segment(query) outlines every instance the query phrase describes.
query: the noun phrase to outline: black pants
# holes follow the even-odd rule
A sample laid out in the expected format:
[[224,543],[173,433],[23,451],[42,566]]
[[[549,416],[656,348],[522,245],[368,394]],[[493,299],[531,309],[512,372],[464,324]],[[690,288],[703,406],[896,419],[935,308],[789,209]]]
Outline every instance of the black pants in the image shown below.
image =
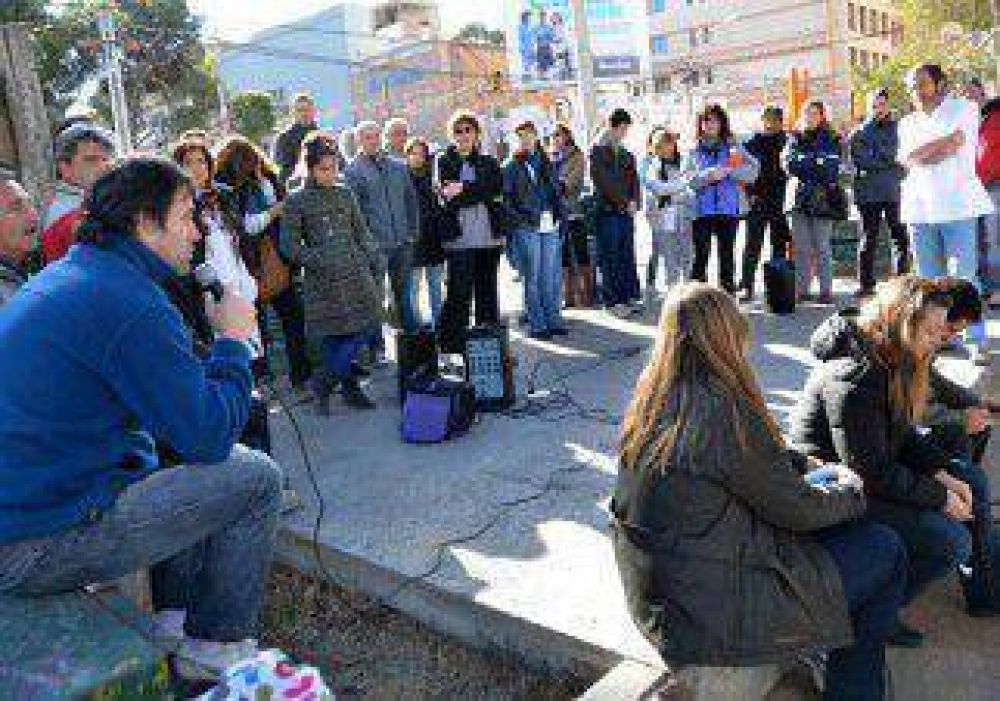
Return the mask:
[[870,291],[875,287],[876,281],[874,267],[875,257],[882,218],[884,217],[894,245],[894,268],[897,275],[907,274],[912,267],[912,263],[907,232],[900,220],[900,203],[867,203],[858,205],[862,223],[863,233],[858,252],[858,279],[861,290]]
[[752,209],[748,215],[746,227],[746,245],[744,251],[741,284],[742,288],[753,291],[766,231],[769,227],[772,260],[787,257],[791,235],[787,218],[780,205],[765,209]]
[[499,317],[497,276],[502,247],[493,248],[473,249],[448,252],[446,256],[448,268],[447,291],[441,314],[440,325],[441,351],[445,353],[462,353],[465,349],[466,332],[469,327],[470,309],[475,300],[475,320],[477,325],[497,324]]
[[719,262],[719,286],[730,293],[735,289],[734,280],[734,256],[735,240],[739,221],[736,217],[722,216],[709,216],[695,219],[693,223],[693,232],[695,255],[691,279],[707,282],[707,266],[711,251],[712,237],[714,236],[717,242],[717,251]]
[[[271,301],[271,306],[281,322],[289,368],[289,379],[293,385],[299,385],[305,382],[311,374],[311,369],[305,337],[304,310],[299,287],[295,283]],[[265,349],[270,346],[271,340],[263,318],[264,305],[258,303],[258,314],[261,321],[260,327],[262,339]]]

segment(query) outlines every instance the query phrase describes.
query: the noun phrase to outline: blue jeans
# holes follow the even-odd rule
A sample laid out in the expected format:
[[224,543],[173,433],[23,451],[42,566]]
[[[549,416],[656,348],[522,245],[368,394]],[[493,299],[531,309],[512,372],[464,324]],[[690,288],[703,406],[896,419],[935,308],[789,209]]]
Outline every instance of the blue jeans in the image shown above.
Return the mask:
[[422,326],[423,322],[420,312],[419,297],[419,283],[422,275],[426,277],[430,304],[431,317],[430,322],[433,327],[437,328],[443,303],[443,278],[444,264],[439,265],[416,267],[412,269],[410,283],[407,291],[409,308],[413,310],[417,324]]
[[906,550],[899,536],[891,528],[864,522],[837,526],[818,532],[815,536],[833,560],[839,572],[853,627],[854,641],[851,646],[832,650],[827,661],[824,697],[825,701],[880,701],[884,698],[885,640],[895,621],[904,596],[907,567]]
[[604,305],[610,307],[620,304],[627,304],[640,300],[640,287],[636,265],[634,220],[628,213],[602,212],[598,217],[596,235],[597,243],[598,263],[601,273],[601,294]]
[[[976,219],[967,219],[938,224],[913,224],[909,226],[912,250],[916,266],[916,272],[920,277],[931,278],[952,275],[973,282],[982,290],[981,282],[978,275],[978,239]],[[985,325],[981,323],[970,326],[967,332],[967,340],[973,343],[979,343],[985,340]],[[949,270],[952,261],[954,261],[954,271]]]
[[561,250],[562,242],[558,231],[539,232],[522,230],[515,233],[515,242],[524,291],[524,305],[531,331],[538,333],[562,327],[561,308]]
[[965,524],[955,521],[940,511],[920,509],[912,506],[870,498],[868,508],[868,519],[889,526],[899,534],[906,546],[910,566],[905,603],[909,603],[933,581],[948,574],[969,561],[972,553],[972,541]]
[[107,512],[98,520],[55,535],[0,546],[0,592],[29,596],[75,591],[88,584],[112,580],[145,567],[152,567],[153,601],[155,609],[177,608],[187,611],[186,634],[199,639],[231,642],[253,636],[272,554],[281,500],[281,474],[275,463],[265,455],[237,444],[226,462],[209,465],[180,466],[162,469],[125,489]]
[[964,482],[969,486],[973,499],[973,521],[968,524],[972,545],[972,552],[969,564],[972,570],[971,575],[963,575],[961,579],[967,602],[970,606],[994,605],[1000,602],[997,590],[1000,562],[997,556],[1000,539],[994,527],[991,509],[991,491],[988,477],[981,467],[966,459],[954,459],[948,471],[954,477]]

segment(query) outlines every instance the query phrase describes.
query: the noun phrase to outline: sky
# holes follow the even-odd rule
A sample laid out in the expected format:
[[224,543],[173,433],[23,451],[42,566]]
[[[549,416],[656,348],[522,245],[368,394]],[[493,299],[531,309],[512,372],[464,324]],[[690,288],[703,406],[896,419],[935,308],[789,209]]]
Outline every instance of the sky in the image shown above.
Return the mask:
[[[274,25],[296,20],[315,13],[338,3],[333,0],[295,0],[291,2],[282,2],[278,0],[188,0],[188,5],[193,12],[203,18],[208,35],[230,41],[241,41],[258,31]],[[503,22],[503,3],[492,0],[438,0],[444,32],[450,34],[470,22],[481,22],[491,29],[500,28]]]

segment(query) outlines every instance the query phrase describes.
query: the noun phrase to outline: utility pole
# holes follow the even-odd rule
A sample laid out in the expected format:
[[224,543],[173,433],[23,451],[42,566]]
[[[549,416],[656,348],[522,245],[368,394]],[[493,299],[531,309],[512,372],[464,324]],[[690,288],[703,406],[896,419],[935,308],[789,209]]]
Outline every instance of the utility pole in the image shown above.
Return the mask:
[[592,139],[592,131],[596,122],[596,94],[594,80],[594,69],[586,10],[586,0],[572,0],[572,6],[578,58],[578,98],[584,133],[583,145],[588,149]]
[[97,20],[102,42],[104,68],[108,78],[108,86],[118,152],[121,157],[132,152],[132,141],[130,132],[128,111],[121,68],[122,53],[120,44],[117,40],[117,31],[113,15],[108,10],[98,12]]

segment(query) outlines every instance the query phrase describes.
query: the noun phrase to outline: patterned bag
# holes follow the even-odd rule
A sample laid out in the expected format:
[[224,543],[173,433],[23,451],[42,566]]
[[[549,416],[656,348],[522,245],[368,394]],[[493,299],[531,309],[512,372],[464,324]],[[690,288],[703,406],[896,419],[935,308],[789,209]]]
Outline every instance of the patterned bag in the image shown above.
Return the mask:
[[308,666],[298,666],[290,662],[285,654],[278,650],[273,649],[260,652],[255,656],[227,669],[217,687],[199,697],[197,701],[237,701],[265,699],[296,701],[334,701],[335,697],[324,683],[320,674],[315,668]]

